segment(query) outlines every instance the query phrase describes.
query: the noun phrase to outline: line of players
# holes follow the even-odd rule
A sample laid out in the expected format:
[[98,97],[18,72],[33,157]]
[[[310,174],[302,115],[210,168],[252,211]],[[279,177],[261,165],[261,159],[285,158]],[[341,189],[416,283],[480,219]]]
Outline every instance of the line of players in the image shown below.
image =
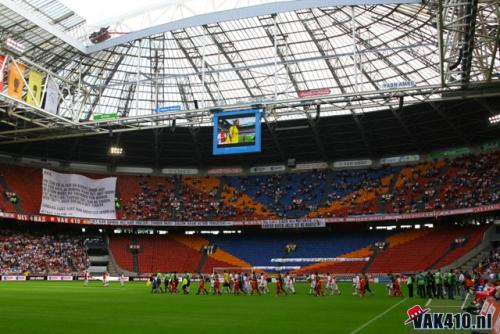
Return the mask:
[[[250,274],[246,273],[230,272],[225,271],[222,273],[212,273],[209,277],[199,274],[199,285],[196,294],[201,295],[211,294],[216,295],[228,294],[239,295],[258,295],[271,293],[268,286],[268,277],[263,273],[258,274],[254,272]],[[164,275],[160,273],[150,278],[151,293],[178,293],[179,285],[184,294],[189,294],[191,279],[190,275],[186,272],[181,278],[175,273]],[[307,276],[307,280],[310,284],[309,294],[318,296],[342,294],[337,284],[335,275],[328,273],[322,277],[317,273],[313,273]],[[295,294],[295,276],[289,273],[283,275],[279,273],[275,278],[277,296],[284,295]],[[210,283],[210,287],[209,292],[205,287],[206,280]]]
[[[109,286],[109,278],[110,276],[108,272],[104,272],[102,275],[102,280],[104,288]],[[87,270],[88,271],[84,271],[83,275],[84,287],[87,287],[90,279],[91,279],[91,276],[89,271]],[[118,278],[119,284],[120,282],[121,287],[124,287],[125,283],[125,277],[123,273],[122,272]]]

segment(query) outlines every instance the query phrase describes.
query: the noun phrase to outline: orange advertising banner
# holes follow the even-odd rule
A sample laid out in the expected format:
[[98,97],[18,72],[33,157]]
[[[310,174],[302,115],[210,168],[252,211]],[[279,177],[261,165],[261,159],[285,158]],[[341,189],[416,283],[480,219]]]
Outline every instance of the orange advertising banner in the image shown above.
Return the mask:
[[22,64],[12,62],[10,66],[9,74],[8,79],[8,95],[17,99],[21,101],[24,85],[24,81],[23,79],[25,71],[25,66]]

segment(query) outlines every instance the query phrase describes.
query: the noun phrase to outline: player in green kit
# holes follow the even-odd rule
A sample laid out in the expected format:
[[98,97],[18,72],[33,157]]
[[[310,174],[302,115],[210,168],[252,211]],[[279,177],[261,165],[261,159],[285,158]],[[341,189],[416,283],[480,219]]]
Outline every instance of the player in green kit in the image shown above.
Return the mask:
[[165,273],[164,278],[164,287],[165,285],[164,291],[166,294],[169,290],[170,276],[170,274],[169,273]]
[[182,280],[182,284],[181,282],[182,289],[184,294],[189,294],[190,279],[190,275],[186,272],[183,277]]
[[425,277],[424,273],[419,273],[416,278],[417,284],[417,293],[419,297],[420,298],[424,298],[426,297],[425,286]]
[[441,272],[438,270],[437,270],[434,275],[434,280],[436,287],[436,298],[440,299],[444,299],[443,290],[443,281]]
[[163,275],[161,272],[158,272],[157,275],[157,282],[158,288],[161,294],[162,293],[164,292],[162,287]]
[[446,275],[445,277],[447,289],[448,298],[450,299],[454,299],[454,295],[456,288],[456,278],[455,274],[451,268],[450,270]]

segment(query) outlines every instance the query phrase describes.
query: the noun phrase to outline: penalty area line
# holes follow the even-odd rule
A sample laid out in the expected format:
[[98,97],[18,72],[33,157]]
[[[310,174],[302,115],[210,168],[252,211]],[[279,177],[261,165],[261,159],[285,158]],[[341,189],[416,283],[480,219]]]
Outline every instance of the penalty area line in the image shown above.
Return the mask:
[[351,332],[348,334],[354,334],[359,332],[368,326],[382,317],[398,306],[404,302],[409,298],[407,297],[393,305],[389,308],[383,312],[379,314],[370,320],[366,322],[362,325]]

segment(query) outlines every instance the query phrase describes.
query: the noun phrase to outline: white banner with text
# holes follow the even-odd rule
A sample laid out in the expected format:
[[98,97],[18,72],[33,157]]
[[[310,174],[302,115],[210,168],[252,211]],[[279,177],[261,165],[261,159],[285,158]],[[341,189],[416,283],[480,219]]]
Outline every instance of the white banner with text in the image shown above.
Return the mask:
[[66,217],[95,218],[100,219],[116,219],[115,204],[114,200],[116,189],[116,177],[110,177],[96,180],[77,174],[62,174],[44,168],[43,172],[42,199],[40,213],[45,214]]

